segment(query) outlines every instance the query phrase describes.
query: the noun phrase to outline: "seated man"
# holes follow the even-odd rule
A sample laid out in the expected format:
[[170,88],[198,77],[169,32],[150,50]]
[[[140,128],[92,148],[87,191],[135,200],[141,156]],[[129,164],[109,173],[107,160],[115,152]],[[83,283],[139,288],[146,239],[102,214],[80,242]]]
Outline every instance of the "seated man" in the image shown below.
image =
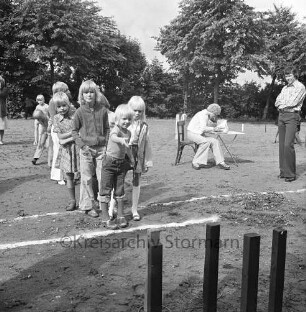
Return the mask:
[[213,137],[208,136],[206,135],[215,131],[219,131],[218,127],[216,127],[216,121],[221,112],[221,107],[216,103],[211,104],[205,109],[195,114],[191,120],[187,128],[187,135],[188,139],[194,142],[199,145],[198,149],[193,159],[192,164],[192,168],[196,170],[203,168],[208,168],[207,164],[209,149],[211,148],[213,153],[216,164],[222,169],[228,170],[231,168],[224,161],[223,153],[218,139]]

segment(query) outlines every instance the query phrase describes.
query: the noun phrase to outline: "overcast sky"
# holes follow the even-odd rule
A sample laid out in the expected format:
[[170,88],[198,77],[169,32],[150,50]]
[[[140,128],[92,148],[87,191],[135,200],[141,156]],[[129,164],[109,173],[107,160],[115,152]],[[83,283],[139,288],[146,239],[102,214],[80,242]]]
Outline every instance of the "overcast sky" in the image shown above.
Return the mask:
[[[151,37],[159,35],[160,28],[169,24],[171,20],[177,16],[179,11],[178,4],[181,0],[96,0],[97,4],[102,8],[102,15],[105,16],[114,17],[113,18],[122,34],[137,40],[140,42],[142,51],[146,56],[149,61],[156,57],[161,61],[165,61],[165,59],[159,52],[154,50],[157,41]],[[293,12],[297,14],[298,20],[306,22],[303,16],[306,16],[306,0],[289,0],[285,1],[281,0],[245,0],[245,3],[261,11],[272,9],[274,3],[279,6],[291,7]]]

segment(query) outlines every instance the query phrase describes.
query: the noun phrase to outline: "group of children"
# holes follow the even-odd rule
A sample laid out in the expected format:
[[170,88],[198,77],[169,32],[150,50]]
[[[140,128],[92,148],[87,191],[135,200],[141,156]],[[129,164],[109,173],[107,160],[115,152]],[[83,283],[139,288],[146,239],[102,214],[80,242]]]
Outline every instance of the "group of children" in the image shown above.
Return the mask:
[[[41,135],[32,161],[35,165],[46,145],[49,132],[49,141],[53,146],[51,172],[52,179],[52,168],[59,170],[64,177],[67,185],[70,200],[66,210],[71,211],[77,209],[75,189],[75,175],[80,173],[80,185],[79,208],[91,217],[98,217],[100,211],[102,216],[102,223],[106,228],[113,229],[122,228],[129,225],[124,215],[124,204],[123,199],[125,195],[124,187],[125,177],[128,170],[133,170],[132,209],[133,220],[139,221],[138,204],[140,192],[140,180],[141,174],[147,171],[153,164],[148,129],[145,118],[145,104],[141,96],[133,96],[127,104],[122,104],[117,107],[114,113],[109,110],[109,103],[96,84],[91,79],[82,83],[79,89],[78,102],[81,106],[76,110],[70,101],[68,88],[59,90],[53,87],[53,95],[48,108],[48,114],[43,113],[42,104],[38,104],[33,114],[34,119],[38,121]],[[67,86],[66,84],[57,82],[56,85]],[[97,199],[99,203],[99,209],[96,204]],[[39,95],[39,99],[43,96]]]

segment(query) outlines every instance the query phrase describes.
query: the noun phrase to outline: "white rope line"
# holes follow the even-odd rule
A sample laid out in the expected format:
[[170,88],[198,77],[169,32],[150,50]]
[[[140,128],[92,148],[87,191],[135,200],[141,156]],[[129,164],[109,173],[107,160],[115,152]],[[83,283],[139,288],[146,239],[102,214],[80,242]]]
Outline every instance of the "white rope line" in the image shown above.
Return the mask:
[[0,244],[0,250],[12,249],[14,248],[31,246],[36,245],[40,245],[54,243],[59,243],[63,248],[67,248],[71,246],[73,242],[80,240],[93,238],[98,236],[101,237],[105,237],[114,234],[129,233],[144,230],[148,230],[157,229],[162,230],[168,228],[172,228],[185,227],[189,225],[201,224],[211,222],[216,222],[220,219],[218,215],[214,215],[207,218],[194,219],[188,220],[180,223],[172,222],[174,223],[158,224],[153,224],[141,225],[137,227],[133,227],[125,229],[114,230],[94,231],[80,234],[75,234],[70,236],[60,237],[43,240],[39,240],[18,242],[5,244]]
[[205,196],[199,197],[195,197],[185,200],[174,201],[165,203],[154,203],[150,204],[150,207],[155,206],[167,206],[175,204],[182,203],[197,201],[207,199],[216,198],[214,199],[223,198],[236,197],[241,196],[257,194],[265,195],[271,193],[281,194],[290,193],[302,193],[306,191],[306,189],[299,189],[298,190],[280,191],[262,192],[258,192],[238,193],[234,194],[216,195]]
[[[162,203],[151,203],[147,206],[140,206],[138,207],[143,209],[148,207],[161,206],[167,206],[175,204],[185,203],[215,198],[215,199],[222,198],[226,198],[242,196],[257,194],[265,195],[271,193],[272,191],[270,192],[258,192],[238,193],[234,194],[214,195],[198,197],[194,197],[189,199],[183,200],[174,201]],[[77,213],[84,213],[84,211],[78,210],[71,212],[58,212],[42,214],[30,215],[28,215],[17,217],[13,219],[0,219],[0,223],[9,223],[16,222],[28,219],[36,219],[40,217],[55,216],[59,216]],[[295,193],[302,193],[306,191],[306,189],[297,189],[299,190],[279,191],[274,191],[272,192],[278,194]]]

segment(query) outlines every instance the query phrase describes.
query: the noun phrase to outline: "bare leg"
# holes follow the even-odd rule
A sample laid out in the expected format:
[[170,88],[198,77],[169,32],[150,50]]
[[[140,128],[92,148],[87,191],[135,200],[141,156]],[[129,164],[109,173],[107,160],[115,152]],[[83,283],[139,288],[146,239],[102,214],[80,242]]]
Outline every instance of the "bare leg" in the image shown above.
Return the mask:
[[0,130],[0,144],[3,144],[3,142],[4,130]]

